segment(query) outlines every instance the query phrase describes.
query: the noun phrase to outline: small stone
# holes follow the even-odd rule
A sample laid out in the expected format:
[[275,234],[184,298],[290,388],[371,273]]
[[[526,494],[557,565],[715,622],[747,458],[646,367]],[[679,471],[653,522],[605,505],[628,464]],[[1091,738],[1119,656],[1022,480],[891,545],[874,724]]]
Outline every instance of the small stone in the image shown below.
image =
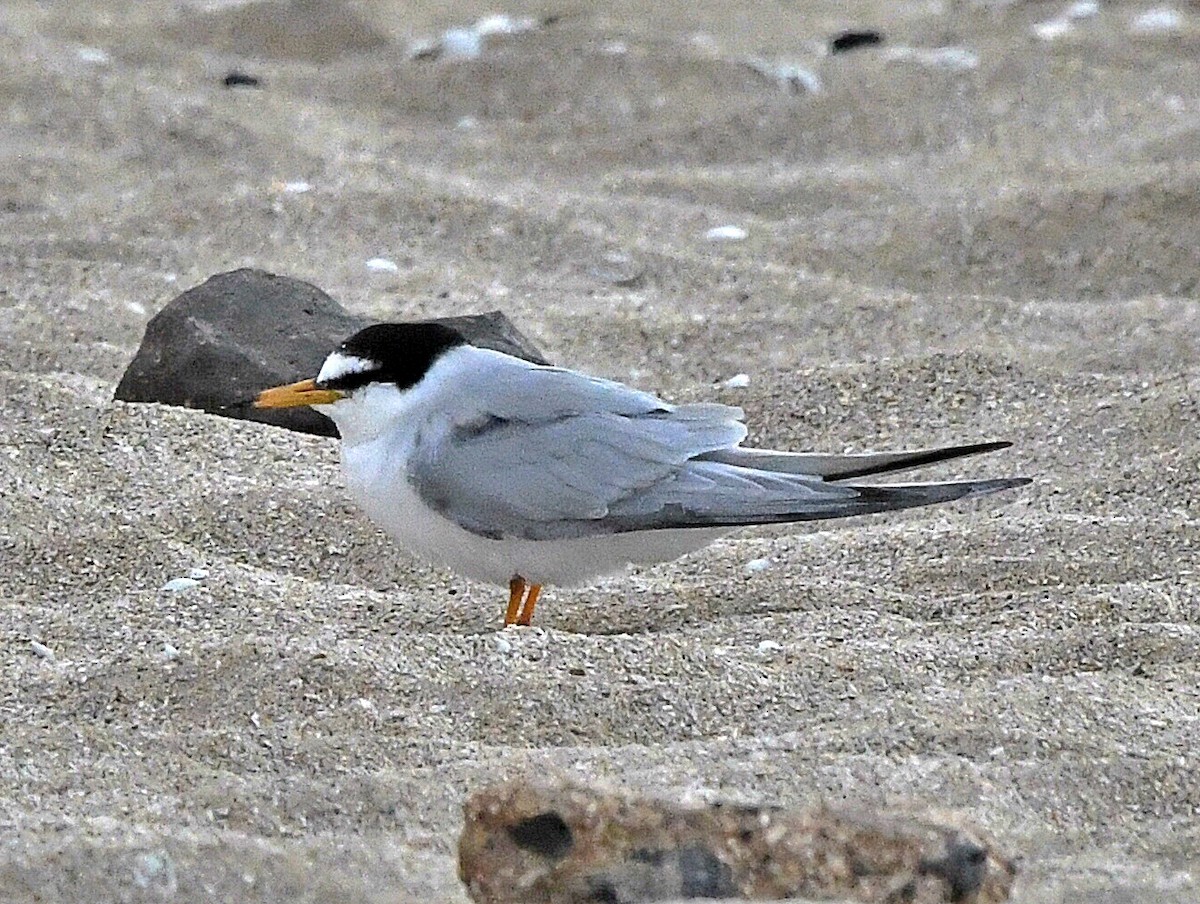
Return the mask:
[[169,855],[164,851],[149,851],[139,854],[132,866],[132,879],[139,888],[152,891],[155,898],[162,900],[175,894],[178,889],[176,869]]
[[54,652],[46,645],[36,640],[29,640],[30,648],[34,654],[43,659],[52,661],[56,658]]
[[1096,0],[1076,0],[1076,2],[1071,3],[1064,12],[1065,19],[1078,20],[1093,17],[1099,14],[1100,8],[1100,3]]
[[899,61],[909,61],[934,68],[952,71],[966,71],[978,68],[980,60],[976,52],[966,47],[944,46],[935,48],[894,47],[888,52],[887,59]]
[[747,238],[748,232],[744,228],[734,225],[724,225],[726,226],[714,227],[706,232],[705,237],[711,241],[740,241]]
[[515,35],[527,33],[537,30],[541,24],[538,20],[532,17],[519,17],[515,18],[506,14],[493,14],[479,19],[473,27],[474,31],[480,35],[485,36],[496,34],[507,35]]
[[172,644],[168,642],[163,644],[162,653],[163,658],[168,661],[173,661],[179,658],[181,651]]
[[207,578],[209,574],[208,570],[201,568],[194,568],[189,571],[188,576],[190,578],[197,581],[201,581]]
[[750,560],[744,567],[745,571],[749,573],[759,573],[768,570],[773,564],[771,559],[763,557]]
[[722,387],[733,389],[738,389],[747,388],[750,384],[750,376],[745,373],[739,373],[722,382]]
[[250,88],[259,87],[261,83],[259,78],[255,76],[237,71],[230,71],[222,80],[223,86],[227,88]]
[[1033,27],[1034,35],[1043,41],[1052,41],[1060,39],[1074,31],[1075,27],[1071,21],[1063,18],[1059,18],[1037,23]]
[[366,261],[366,267],[370,270],[377,272],[395,273],[399,272],[399,267],[394,261],[380,257],[375,257]]
[[77,52],[77,57],[83,62],[100,65],[105,65],[111,62],[110,55],[104,50],[100,48],[90,47],[80,47]]
[[848,30],[842,32],[831,39],[829,47],[831,53],[842,53],[865,47],[875,46],[883,43],[883,35],[878,31],[867,29],[863,30]]
[[308,182],[303,180],[284,182],[281,189],[286,193],[292,193],[296,194],[307,193],[312,189],[312,185]]
[[1158,7],[1146,11],[1134,18],[1131,24],[1131,28],[1135,33],[1148,34],[1175,32],[1181,29],[1183,22],[1182,16],[1176,9],[1169,7]]
[[444,32],[440,43],[443,56],[448,59],[475,59],[481,55],[483,48],[483,37],[478,31],[468,28],[453,28]]
[[818,75],[810,70],[793,63],[779,62],[754,58],[743,63],[753,71],[791,93],[805,92],[811,94],[820,94],[824,87]]
[[780,652],[785,649],[783,645],[773,640],[762,640],[757,646],[757,651],[761,654],[765,654],[775,652]]
[[200,582],[196,579],[188,577],[179,577],[168,581],[160,588],[161,592],[176,593],[187,591],[199,586]]

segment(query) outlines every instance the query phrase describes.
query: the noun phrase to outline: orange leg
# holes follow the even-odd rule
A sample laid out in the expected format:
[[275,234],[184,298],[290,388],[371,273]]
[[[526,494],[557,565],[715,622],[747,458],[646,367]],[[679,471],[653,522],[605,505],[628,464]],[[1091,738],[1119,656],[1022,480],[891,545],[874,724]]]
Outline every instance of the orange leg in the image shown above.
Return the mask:
[[504,625],[507,626],[517,622],[518,612],[521,606],[522,599],[525,593],[526,585],[525,581],[519,576],[514,576],[510,581],[510,597],[504,620]]
[[516,623],[522,626],[529,626],[531,623],[535,607],[542,588],[541,584],[534,584],[530,586],[528,594]]

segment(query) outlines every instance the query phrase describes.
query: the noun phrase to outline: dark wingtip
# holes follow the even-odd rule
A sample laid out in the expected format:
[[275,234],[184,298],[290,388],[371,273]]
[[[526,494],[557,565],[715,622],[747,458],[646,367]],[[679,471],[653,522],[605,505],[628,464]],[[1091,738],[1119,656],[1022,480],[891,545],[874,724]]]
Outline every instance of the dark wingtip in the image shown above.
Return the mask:
[[830,482],[862,478],[896,471],[922,467],[958,458],[997,451],[1012,446],[1010,441],[990,441],[984,442],[936,448],[908,454],[897,460],[886,464],[866,465],[856,468],[849,468],[825,475]]

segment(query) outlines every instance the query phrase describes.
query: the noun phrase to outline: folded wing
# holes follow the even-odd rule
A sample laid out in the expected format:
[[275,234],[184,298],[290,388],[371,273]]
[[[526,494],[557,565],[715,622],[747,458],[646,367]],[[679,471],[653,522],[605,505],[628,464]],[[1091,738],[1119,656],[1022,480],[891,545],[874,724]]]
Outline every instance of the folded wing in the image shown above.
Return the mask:
[[464,528],[481,536],[542,540],[575,538],[626,531],[736,526],[834,518],[920,506],[998,491],[1028,483],[1022,478],[866,487],[842,482],[1001,448],[1007,443],[985,443],[909,452],[836,455],[745,449],[738,445],[746,436],[740,409],[714,404],[673,406],[649,394],[568,371],[522,363],[491,371],[488,384],[472,388],[459,383],[453,430],[443,440],[420,447],[409,463],[409,480],[425,502]]

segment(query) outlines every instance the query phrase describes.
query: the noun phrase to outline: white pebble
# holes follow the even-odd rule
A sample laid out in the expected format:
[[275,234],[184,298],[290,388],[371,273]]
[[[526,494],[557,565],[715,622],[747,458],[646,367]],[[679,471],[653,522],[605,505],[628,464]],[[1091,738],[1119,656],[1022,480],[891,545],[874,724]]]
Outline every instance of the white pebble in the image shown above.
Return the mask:
[[793,92],[803,90],[813,94],[818,94],[824,89],[818,74],[796,64],[754,58],[744,62],[748,67],[763,76],[778,83],[780,87]]
[[283,191],[286,193],[305,193],[311,190],[312,186],[309,182],[302,180],[298,180],[283,183]]
[[168,642],[163,644],[162,653],[163,658],[168,661],[173,661],[179,658],[181,651],[172,644]]
[[178,890],[176,870],[170,857],[163,851],[148,851],[139,855],[133,863],[132,877],[136,885],[143,889],[151,889],[155,898],[165,898],[173,896]]
[[1159,7],[1148,10],[1135,18],[1131,24],[1132,31],[1139,33],[1157,33],[1178,31],[1182,26],[1182,15],[1172,7]]
[[771,559],[763,557],[750,560],[744,567],[745,571],[749,573],[757,573],[762,572],[770,568],[773,564]]
[[377,272],[385,272],[394,273],[399,272],[399,267],[395,262],[385,258],[378,257],[366,260],[366,267],[370,270]]
[[201,568],[194,568],[189,571],[188,577],[199,582],[205,579],[209,576],[208,570]]
[[707,231],[705,235],[708,240],[715,241],[739,241],[743,240],[747,237],[748,233],[744,228],[734,225],[724,225],[726,226],[715,227]]
[[127,309],[134,314],[140,316],[144,316],[147,312],[145,306],[140,302],[133,300],[125,302]]
[[200,582],[194,578],[186,577],[180,577],[169,581],[160,588],[162,592],[174,593],[186,591],[194,588],[198,586]]
[[443,33],[441,41],[441,47],[446,59],[475,59],[481,55],[483,48],[483,41],[482,36],[477,30],[468,28],[453,28]]
[[512,644],[505,638],[497,635],[495,638],[496,651],[502,654],[509,654],[512,650]]
[[1033,26],[1034,35],[1044,41],[1053,41],[1064,37],[1074,31],[1075,27],[1071,21],[1063,18],[1059,18],[1038,23]]
[[980,62],[978,54],[969,48],[948,46],[935,48],[917,48],[900,46],[892,48],[887,55],[890,60],[905,60],[936,68],[954,71],[965,71],[977,68]]
[[78,49],[77,54],[79,60],[88,63],[104,65],[109,63],[111,59],[109,54],[103,49],[92,47],[83,47]]
[[31,649],[34,654],[43,659],[50,660],[55,660],[55,653],[46,645],[36,640],[30,640],[29,643]]
[[493,14],[480,19],[475,24],[473,29],[477,34],[485,36],[493,34],[515,35],[535,31],[538,27],[538,21],[531,17],[514,18],[505,14]]
[[724,381],[721,385],[726,388],[736,389],[747,388],[750,384],[750,376],[745,373],[739,373]]
[[785,649],[783,645],[773,640],[763,640],[757,645],[757,649],[760,654],[763,654],[771,652],[780,652]]
[[774,67],[773,75],[783,86],[793,90],[802,89],[811,94],[819,94],[824,89],[821,80],[817,74],[809,70],[794,64],[779,64]]
[[602,54],[617,56],[626,54],[628,51],[628,46],[624,41],[616,40],[612,40],[602,45],[600,49]]

